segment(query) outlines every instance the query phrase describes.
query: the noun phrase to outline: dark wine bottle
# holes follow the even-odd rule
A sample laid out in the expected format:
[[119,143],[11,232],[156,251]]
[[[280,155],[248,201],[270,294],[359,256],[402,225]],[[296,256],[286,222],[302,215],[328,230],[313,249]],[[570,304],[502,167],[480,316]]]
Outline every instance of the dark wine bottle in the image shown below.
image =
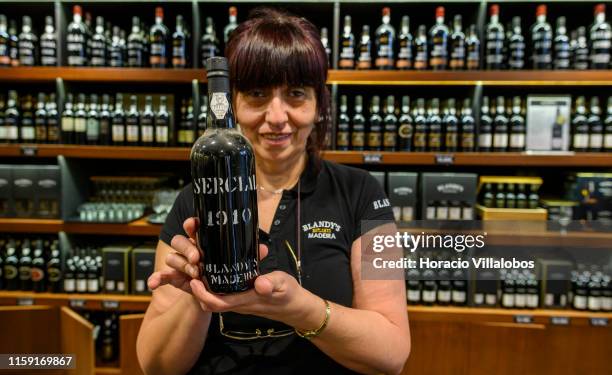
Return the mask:
[[85,108],[85,94],[79,94],[78,97],[76,108],[74,115],[74,128],[75,144],[84,145],[86,142],[86,120],[87,114]]
[[10,37],[7,31],[7,19],[4,14],[0,14],[0,66],[10,66],[10,60],[11,62],[10,53]]
[[136,95],[132,95],[130,98],[130,105],[129,110],[126,115],[126,141],[127,145],[134,146],[138,146],[141,140],[140,127],[140,114],[137,108],[138,104]]
[[145,98],[145,107],[142,113],[141,112],[140,122],[141,142],[143,146],[150,147],[154,145],[154,117],[155,115],[152,109],[153,107],[153,101],[152,96],[147,95]]
[[399,151],[412,151],[413,145],[414,128],[413,119],[410,113],[410,100],[409,96],[402,96],[401,115],[398,121],[399,122],[398,133],[398,143]]
[[110,98],[108,94],[103,94],[102,99],[102,103],[100,108],[99,117],[99,132],[100,130],[99,139],[99,143],[103,145],[109,145],[111,142],[111,123],[110,102]]
[[166,108],[166,96],[160,96],[160,102],[158,111],[155,116],[155,142],[157,146],[167,147],[169,144],[169,115]]
[[46,116],[47,130],[47,142],[57,144],[60,140],[60,133],[59,116],[57,108],[56,98],[55,93],[51,93],[48,100],[45,105]]
[[66,97],[65,107],[61,117],[61,140],[63,144],[70,144],[74,143],[74,137],[75,121],[73,107],[73,95],[69,92]]
[[47,143],[47,117],[45,107],[45,94],[39,92],[36,105],[36,110],[34,113],[35,137],[36,143]]
[[40,40],[40,61],[42,66],[57,66],[57,51],[58,47],[57,38],[57,34],[54,27],[53,18],[50,16],[45,16],[45,32],[41,35]]
[[25,291],[32,291],[32,283],[31,272],[32,262],[30,242],[27,238],[22,242],[21,255],[19,259],[19,270],[20,290]]
[[337,126],[336,146],[336,150],[349,150],[350,126],[350,119],[348,115],[348,100],[346,95],[341,95],[340,99],[338,123]]
[[366,121],[363,115],[363,99],[361,95],[357,95],[355,98],[354,113],[352,120],[351,138],[350,144],[351,150],[356,151],[363,151],[365,148],[365,123]]
[[113,145],[124,145],[126,137],[125,124],[125,114],[123,108],[123,98],[122,94],[118,93],[115,100],[115,109],[112,115],[112,122],[111,137]]
[[62,281],[61,259],[59,247],[58,243],[54,241],[51,247],[51,251],[49,260],[46,265],[47,283],[51,292],[60,292],[62,289],[61,281]]
[[6,254],[4,260],[4,268],[5,290],[17,290],[19,287],[19,268],[18,270],[19,260],[17,254],[17,248],[15,240],[11,239],[7,242]]
[[230,97],[229,70],[227,59],[220,57],[213,57],[206,61],[209,101],[206,133],[197,140],[191,151],[191,172],[195,211],[200,223],[198,230],[198,247],[203,253],[201,266],[204,283],[212,293],[235,293],[253,288],[255,279],[258,274],[258,229],[257,192],[254,154],[249,141],[237,130]]
[[128,37],[127,44],[127,66],[132,67],[143,67],[145,62],[145,54],[144,47],[145,41],[141,34],[140,21],[138,17],[132,17],[132,27],[131,32]]
[[43,242],[39,239],[34,242],[34,249],[32,261],[31,266],[31,271],[32,289],[36,292],[46,292],[45,258],[44,260]]
[[32,66],[37,65],[38,60],[37,56],[38,48],[38,38],[32,31],[32,19],[28,16],[23,16],[22,21],[22,31],[19,35],[18,44],[18,52],[20,64],[22,66]]
[[219,40],[218,40],[215,32],[214,23],[212,17],[206,17],[206,23],[205,30],[201,39],[200,46],[201,52],[202,64],[203,66],[207,58],[217,56],[220,54],[219,45]]

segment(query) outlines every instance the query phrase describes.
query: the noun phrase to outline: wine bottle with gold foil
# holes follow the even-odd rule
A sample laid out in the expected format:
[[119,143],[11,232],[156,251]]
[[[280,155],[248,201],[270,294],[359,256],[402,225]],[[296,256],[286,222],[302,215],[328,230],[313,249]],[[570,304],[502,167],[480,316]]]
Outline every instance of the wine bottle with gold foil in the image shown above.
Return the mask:
[[251,144],[237,129],[231,102],[228,61],[222,57],[213,57],[206,61],[209,101],[206,131],[195,143],[191,151],[191,173],[196,217],[200,220],[197,235],[197,244],[201,254],[201,269],[204,283],[211,292],[224,294],[241,292],[253,288],[255,279],[258,274],[258,228],[257,191],[255,173],[255,158]]

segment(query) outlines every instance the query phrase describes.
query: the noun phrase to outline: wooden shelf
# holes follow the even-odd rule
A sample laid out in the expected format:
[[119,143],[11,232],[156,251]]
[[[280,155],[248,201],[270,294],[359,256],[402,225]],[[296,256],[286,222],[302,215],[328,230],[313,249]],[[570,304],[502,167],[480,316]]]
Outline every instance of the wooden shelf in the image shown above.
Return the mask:
[[[518,309],[486,308],[443,306],[408,306],[407,310],[412,320],[444,321],[466,321],[479,322],[488,321],[513,323],[516,315],[532,315],[534,323],[548,323],[551,317],[567,317],[571,319],[571,323],[581,325],[590,324],[589,318],[603,318],[612,319],[612,312],[595,312],[571,310]],[[15,291],[0,291],[0,305],[21,305],[25,304],[42,305],[65,306],[98,310],[110,310],[114,309],[120,311],[137,310],[144,311],[150,302],[151,296],[139,296],[96,294],[39,293]],[[118,303],[117,307],[106,305]]]
[[448,233],[465,234],[486,234],[485,242],[487,246],[509,246],[517,248],[542,247],[552,247],[577,250],[586,249],[595,249],[612,250],[612,232],[598,231],[587,229],[583,231],[554,231],[546,229],[547,222],[521,221],[480,221],[482,228],[466,229],[445,229],[421,228],[410,223],[398,222],[398,228],[409,233],[444,234]]
[[83,67],[16,67],[12,68],[0,68],[0,82],[20,82],[27,83],[34,82],[38,83],[43,82],[53,82],[57,78],[61,78],[67,82],[121,82],[144,83],[177,83],[190,83],[195,79],[201,82],[206,82],[206,75],[205,70],[199,69],[162,69],[140,68],[115,68],[105,67],[101,68]]
[[56,293],[40,293],[17,291],[0,291],[0,305],[39,305],[66,306],[79,309],[104,310],[131,311],[145,311],[151,299],[151,296],[118,295],[108,294],[78,294]]
[[560,85],[571,86],[607,86],[612,85],[612,70],[569,71],[490,71],[486,70],[480,71],[389,71],[367,70],[358,71],[350,70],[329,70],[328,83],[343,85],[477,85],[500,86],[556,86]]
[[[476,152],[472,153],[417,152],[324,151],[322,155],[328,160],[346,164],[422,165],[435,165],[486,166],[541,166],[574,167],[610,167],[612,163],[612,153],[575,153],[571,152],[550,154],[521,152],[489,153]],[[133,160],[160,160],[189,161],[190,149],[185,147],[153,147],[97,146],[30,144],[10,144],[0,146],[0,157],[34,157],[49,158],[61,155],[73,158]]]
[[[328,83],[344,85],[478,85],[501,86],[607,86],[612,85],[612,70],[562,71],[490,71],[486,70],[470,71],[402,71],[356,70],[329,70]],[[57,77],[69,82],[122,82],[145,83],[189,83],[195,79],[202,83],[206,82],[206,73],[204,69],[162,69],[140,68],[46,67],[14,67],[0,69],[0,82],[53,82]]]
[[558,310],[536,309],[532,310],[526,309],[481,308],[473,307],[434,306],[408,306],[409,318],[413,320],[426,321],[487,322],[493,322],[515,324],[515,316],[531,316],[534,324],[549,324],[552,317],[569,317],[571,325],[591,325],[590,318],[604,318],[610,320],[612,319],[612,312],[599,312],[581,311],[569,309],[565,310]]
[[95,375],[121,375],[122,372],[120,367],[96,367],[95,370]]
[[111,235],[146,236],[158,236],[161,230],[161,225],[148,224],[145,217],[127,224],[110,224],[84,223],[64,222],[60,220],[32,219],[0,218],[0,232],[7,233],[56,233],[60,231],[76,234]]

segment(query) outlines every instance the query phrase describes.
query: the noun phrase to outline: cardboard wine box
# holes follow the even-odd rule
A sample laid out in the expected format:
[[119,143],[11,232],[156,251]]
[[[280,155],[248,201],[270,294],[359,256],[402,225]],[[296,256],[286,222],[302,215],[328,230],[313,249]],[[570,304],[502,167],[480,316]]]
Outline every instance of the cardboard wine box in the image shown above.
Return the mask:
[[131,263],[132,274],[131,281],[131,293],[143,295],[151,294],[151,290],[147,287],[147,281],[150,275],[154,272],[155,256],[156,251],[154,246],[141,246],[133,249],[131,255],[132,260]]
[[389,172],[387,175],[387,183],[388,195],[396,221],[411,221],[416,219],[417,202],[418,174],[409,172]]
[[422,207],[421,219],[426,220],[470,220],[474,219],[474,206],[476,202],[477,174],[468,173],[423,173],[421,181],[422,193],[421,203]]
[[572,263],[564,260],[548,259],[538,259],[538,266],[542,275],[541,300],[541,306],[545,308],[566,308],[569,302],[568,295],[571,289],[571,273],[574,267]]
[[526,124],[527,130],[526,149],[534,151],[568,151],[570,144],[570,120],[571,96],[565,96],[529,95],[527,98],[527,105]]
[[13,168],[13,197],[15,216],[20,217],[35,217],[35,205],[37,192],[36,183],[38,179],[38,174],[39,166],[29,165],[14,165]]
[[114,294],[129,294],[129,255],[132,248],[128,246],[119,245],[121,246],[110,246],[102,249],[103,261],[104,291],[105,293]]
[[36,216],[43,218],[60,218],[61,196],[61,178],[59,166],[53,165],[48,166],[40,166],[38,172],[36,184],[37,194],[36,192],[35,206]]
[[15,215],[14,211],[12,193],[13,189],[12,174],[12,167],[9,165],[0,165],[0,217],[11,217]]

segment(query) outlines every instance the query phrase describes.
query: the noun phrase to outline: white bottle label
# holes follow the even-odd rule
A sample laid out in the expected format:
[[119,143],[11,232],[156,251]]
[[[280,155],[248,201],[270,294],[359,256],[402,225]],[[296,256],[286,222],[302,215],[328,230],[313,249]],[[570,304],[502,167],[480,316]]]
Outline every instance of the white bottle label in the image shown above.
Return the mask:
[[515,306],[515,295],[513,294],[503,294],[502,299],[502,305],[507,308],[511,308]]
[[87,282],[87,291],[91,293],[95,293],[99,292],[99,288],[98,279],[89,279]]
[[438,301],[441,302],[450,302],[451,298],[451,292],[449,291],[438,290]]
[[588,148],[589,138],[588,134],[575,134],[573,140],[574,148],[583,149],[584,149]]
[[435,291],[426,291],[424,290],[422,294],[422,298],[424,302],[435,302],[436,298],[436,294]]
[[77,291],[80,292],[87,292],[87,280],[85,279],[77,279]]
[[526,300],[527,307],[532,308],[537,308],[539,304],[539,298],[537,294],[529,294],[527,297],[527,302]]
[[74,292],[75,290],[75,280],[73,279],[65,279],[64,282],[64,291],[67,292]]
[[402,220],[407,221],[412,221],[414,218],[413,207],[409,206],[404,206],[406,207],[402,207]]
[[484,302],[484,294],[480,293],[475,293],[474,296],[474,304],[477,305],[482,305]]
[[116,291],[115,285],[115,281],[113,280],[106,280],[105,285],[105,289],[106,291],[110,291],[112,292]]
[[420,291],[418,290],[408,290],[407,293],[408,300],[412,302],[416,302],[420,301]]
[[588,309],[590,310],[597,311],[601,309],[601,304],[600,299],[599,297],[589,296],[588,299]]
[[75,118],[74,121],[74,131],[77,132],[85,132],[86,130],[86,122],[84,118]]
[[603,145],[603,136],[600,134],[590,134],[589,139],[589,147],[592,148],[601,148]]
[[526,306],[526,295],[524,294],[516,294],[515,297],[515,306],[521,308],[527,307]]
[[605,135],[604,146],[607,150],[608,151],[612,151],[612,134],[607,134]]
[[581,310],[583,310],[587,308],[587,300],[586,296],[576,295],[575,294],[573,301],[574,308]]
[[487,294],[485,298],[485,301],[487,305],[496,305],[497,303],[497,298],[495,294]]

